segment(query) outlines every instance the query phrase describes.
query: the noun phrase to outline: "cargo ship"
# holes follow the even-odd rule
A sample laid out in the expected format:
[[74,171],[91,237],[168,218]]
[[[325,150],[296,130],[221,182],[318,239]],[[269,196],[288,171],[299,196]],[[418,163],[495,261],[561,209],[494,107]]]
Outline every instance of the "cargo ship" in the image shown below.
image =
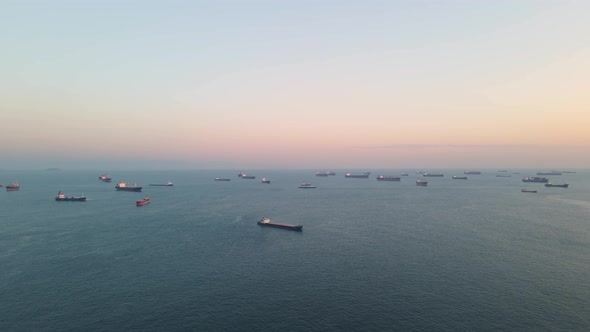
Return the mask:
[[314,175],[321,177],[326,177],[330,175],[326,172],[316,172],[316,174]]
[[60,190],[55,198],[56,201],[86,201],[87,197],[83,195],[81,196],[67,196],[63,193]]
[[521,192],[526,193],[537,193],[537,192],[536,190],[532,190],[522,189]]
[[469,179],[465,176],[452,176],[452,179],[462,179],[464,180]]
[[299,188],[304,189],[315,189],[316,187],[310,183],[301,183],[299,186]]
[[175,185],[171,182],[168,182],[164,184],[149,184],[149,186],[173,186]]
[[369,178],[370,173],[368,174],[365,173],[361,174],[356,174],[346,173],[345,176],[347,178]]
[[137,200],[136,202],[136,206],[143,206],[150,203],[151,202],[150,198],[146,195],[142,200]]
[[262,178],[262,179],[261,183],[268,184],[270,184],[270,180],[265,179],[267,178]]
[[6,186],[6,191],[15,191],[20,189],[20,184],[18,182],[14,182]]
[[469,175],[479,175],[482,173],[479,171],[465,171],[464,174]]
[[112,181],[111,177],[107,174],[103,174],[97,178],[100,180],[100,181],[110,183]]
[[269,218],[265,217],[264,217],[259,221],[257,223],[258,225],[263,226],[279,228],[297,231],[302,231],[302,225],[293,225],[287,224],[275,223],[271,222]]
[[241,177],[243,179],[255,179],[256,177],[252,175],[243,174]]
[[424,179],[419,179],[417,180],[416,181],[416,185],[419,186],[427,186],[428,182]]
[[240,172],[238,173],[238,177],[242,177],[242,176],[246,175],[246,173]]
[[213,180],[215,181],[230,181],[230,179],[228,178],[220,178],[218,177]]
[[544,185],[546,187],[551,187],[568,188],[569,186],[569,184],[553,184],[549,182]]
[[430,173],[426,172],[422,174],[425,177],[444,177],[444,174],[438,173]]
[[389,176],[379,175],[377,178],[378,181],[400,181],[401,179],[400,177],[396,176]]
[[330,176],[332,176],[336,175],[336,173],[332,171],[327,171],[329,172],[325,172]]
[[523,182],[531,182],[542,183],[546,183],[549,181],[548,179],[544,177],[532,176],[527,176],[522,179]]
[[535,173],[538,175],[562,175],[562,172],[555,171],[551,171],[549,172],[541,172]]
[[404,176],[409,176],[409,174],[404,172],[403,172],[399,175]]
[[115,186],[116,190],[118,191],[126,191],[141,192],[142,188],[143,187],[136,185],[138,184],[128,184],[122,181]]

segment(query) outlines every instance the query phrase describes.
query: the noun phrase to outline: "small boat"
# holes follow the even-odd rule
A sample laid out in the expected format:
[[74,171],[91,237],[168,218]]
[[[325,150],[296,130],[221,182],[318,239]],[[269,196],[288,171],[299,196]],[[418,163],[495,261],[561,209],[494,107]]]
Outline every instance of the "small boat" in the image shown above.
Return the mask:
[[427,186],[428,182],[424,179],[417,179],[416,181],[416,185],[419,186]]
[[0,187],[3,187],[2,183],[1,185],[0,183]]
[[175,185],[171,182],[168,182],[164,184],[149,184],[149,186],[173,186]]
[[20,184],[18,182],[14,182],[6,186],[6,191],[15,191],[20,189]]
[[262,178],[262,179],[261,183],[270,184],[270,180],[265,179],[267,178]]
[[269,218],[265,217],[264,217],[259,221],[257,223],[258,225],[263,226],[279,228],[297,231],[302,231],[302,225],[293,225],[287,224],[275,223],[271,222]]
[[111,177],[107,174],[103,174],[97,178],[100,180],[100,181],[110,183],[112,181]]
[[569,186],[569,184],[553,184],[550,182],[543,185],[546,187],[551,187],[568,188]]
[[140,192],[142,189],[142,187],[137,185],[138,184],[129,184],[122,181],[120,183],[115,186],[117,187],[115,187],[117,191],[127,191]]
[[546,183],[549,181],[548,179],[544,177],[532,176],[527,176],[522,179],[522,182],[529,182],[542,183]]
[[55,198],[56,201],[86,201],[87,197],[83,195],[81,196],[67,196],[63,193],[60,190]]
[[400,177],[396,176],[389,176],[379,175],[377,178],[378,181],[400,181],[401,179]]
[[469,179],[465,176],[452,176],[452,179],[462,179],[464,180]]
[[532,190],[522,189],[521,192],[526,193],[537,193],[537,190]]
[[150,203],[151,202],[150,198],[146,195],[142,200],[137,200],[136,202],[136,206],[143,206]]
[[304,189],[315,189],[316,187],[310,183],[301,183],[299,186],[299,188]]
[[230,181],[230,179],[228,178],[220,178],[218,177],[213,180],[215,181]]

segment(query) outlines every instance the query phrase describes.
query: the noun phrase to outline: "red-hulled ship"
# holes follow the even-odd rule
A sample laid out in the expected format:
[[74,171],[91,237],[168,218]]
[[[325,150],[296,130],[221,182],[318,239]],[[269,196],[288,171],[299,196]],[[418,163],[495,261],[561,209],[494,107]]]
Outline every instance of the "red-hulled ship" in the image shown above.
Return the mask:
[[136,206],[142,206],[150,203],[151,202],[149,197],[147,196],[145,196],[144,199],[136,201]]
[[259,221],[257,223],[258,225],[285,229],[297,231],[302,231],[302,225],[291,225],[287,224],[275,223],[271,222],[269,218],[265,217],[264,217]]

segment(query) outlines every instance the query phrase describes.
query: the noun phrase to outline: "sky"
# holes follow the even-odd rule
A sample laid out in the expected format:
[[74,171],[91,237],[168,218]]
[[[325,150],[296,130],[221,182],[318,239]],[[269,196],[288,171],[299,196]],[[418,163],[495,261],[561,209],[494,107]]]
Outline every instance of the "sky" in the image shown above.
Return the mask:
[[590,159],[590,1],[544,0],[405,0],[377,1],[287,0],[182,1],[88,0],[20,1],[0,0],[0,169],[58,167],[62,168],[249,169],[292,168],[320,169],[369,168],[588,168]]

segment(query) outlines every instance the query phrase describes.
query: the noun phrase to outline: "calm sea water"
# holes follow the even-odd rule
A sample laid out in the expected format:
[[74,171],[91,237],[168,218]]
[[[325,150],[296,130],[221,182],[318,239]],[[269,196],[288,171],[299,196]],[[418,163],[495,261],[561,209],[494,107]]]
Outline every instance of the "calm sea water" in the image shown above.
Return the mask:
[[[416,187],[414,172],[400,182],[376,182],[376,169],[370,179],[344,179],[342,170],[332,177],[314,177],[315,171],[277,171],[249,171],[258,177],[254,180],[239,179],[236,171],[111,172],[113,184],[101,183],[97,179],[101,172],[72,171],[0,172],[0,183],[20,181],[21,191],[0,193],[0,331],[15,331],[453,331],[590,331],[590,171],[551,177],[554,183],[570,182],[570,189],[546,188],[541,184],[523,184],[520,178],[536,172],[523,170],[509,178],[498,178],[494,169],[464,180],[452,180],[450,175],[462,175],[462,171],[442,170],[444,178],[430,178],[428,187]],[[264,215],[278,222],[304,225],[302,233],[256,226],[256,221]],[[116,192],[114,186],[119,179],[144,185],[144,193]],[[86,194],[88,202],[57,202],[53,200],[59,189],[69,195]],[[153,203],[137,208],[134,203],[148,193]],[[299,182],[315,183],[316,190],[297,189]],[[148,187],[148,183],[161,183],[174,181],[175,187]],[[521,188],[538,189],[538,194],[520,193]],[[213,182],[214,177],[229,177],[231,182]],[[270,185],[259,183],[262,176],[272,180]],[[384,174],[399,174],[402,170],[388,170]]]

